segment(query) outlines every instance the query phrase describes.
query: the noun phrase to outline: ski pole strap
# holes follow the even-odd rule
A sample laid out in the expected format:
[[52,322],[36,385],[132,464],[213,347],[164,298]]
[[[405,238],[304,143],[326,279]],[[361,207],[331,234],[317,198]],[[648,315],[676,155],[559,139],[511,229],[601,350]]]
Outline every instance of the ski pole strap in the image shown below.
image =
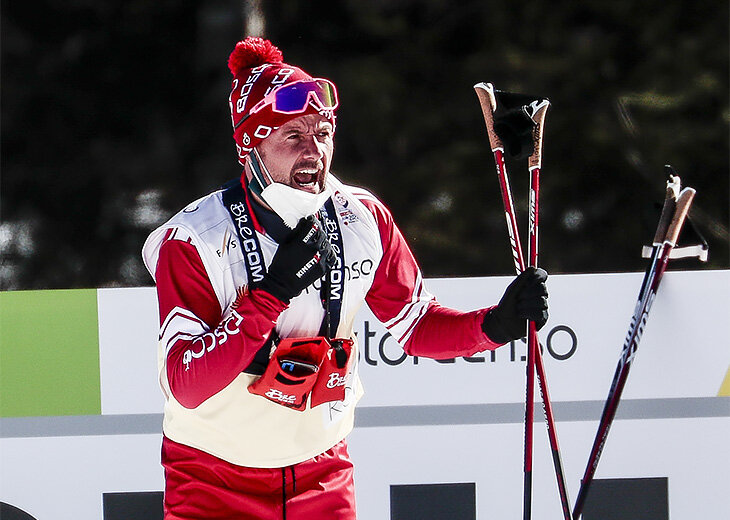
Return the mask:
[[496,101],[496,109],[494,113],[494,130],[503,142],[508,154],[515,159],[522,159],[532,156],[540,143],[536,141],[534,133],[541,125],[542,121],[538,121],[538,114],[543,107],[550,104],[545,97],[494,90]]
[[534,152],[534,145],[532,137],[533,131],[536,124],[527,109],[527,105],[532,101],[528,96],[495,90],[497,102],[497,108],[494,113],[494,130],[502,141],[508,154],[515,159],[521,159],[529,157]]

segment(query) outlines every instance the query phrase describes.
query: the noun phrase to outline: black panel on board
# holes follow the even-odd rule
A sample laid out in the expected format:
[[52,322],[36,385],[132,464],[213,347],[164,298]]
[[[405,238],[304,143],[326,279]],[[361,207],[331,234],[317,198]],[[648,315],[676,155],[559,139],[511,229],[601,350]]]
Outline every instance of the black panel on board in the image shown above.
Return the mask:
[[590,491],[586,499],[583,514],[583,520],[669,520],[668,503],[668,480],[665,476],[656,478],[638,478],[598,479],[591,484]]
[[0,501],[0,519],[5,520],[36,520],[33,516],[18,508],[9,504]]
[[476,520],[476,483],[450,483],[444,484],[391,485],[390,494],[391,520]]
[[104,520],[163,520],[163,492],[126,492],[124,493],[103,493],[103,502]]

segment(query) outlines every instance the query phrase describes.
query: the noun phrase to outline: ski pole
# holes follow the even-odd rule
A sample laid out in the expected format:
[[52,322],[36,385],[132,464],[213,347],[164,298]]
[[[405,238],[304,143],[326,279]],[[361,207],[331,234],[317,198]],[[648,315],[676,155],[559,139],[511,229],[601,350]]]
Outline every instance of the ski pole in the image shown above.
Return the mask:
[[[570,520],[571,516],[568,494],[564,474],[553,413],[543,361],[535,323],[530,321],[530,329],[528,338],[533,339],[531,349],[533,353],[535,368],[537,374],[552,456],[564,519]],[[542,104],[536,104],[533,109],[536,125],[533,132],[533,152],[528,159],[528,165],[530,172],[530,204],[529,215],[530,221],[528,254],[530,266],[537,267],[538,263],[539,198],[539,185],[542,157],[542,133],[544,126],[544,118],[549,104],[547,100]]]
[[653,242],[653,250],[651,262],[646,271],[628,331],[604,407],[573,511],[574,520],[578,520],[582,514],[591,484],[611,426],[616,413],[629,371],[644,329],[662,277],[666,269],[671,252],[675,245],[695,194],[695,189],[686,188],[680,192],[680,178],[673,175],[667,185],[666,198]]
[[[533,424],[534,418],[534,375],[537,370],[549,438],[564,517],[567,520],[571,519],[569,503],[548,389],[535,323],[531,321],[528,327],[528,345],[526,375],[523,517],[526,520],[531,518]],[[521,273],[525,267],[512,197],[504,156],[505,147],[495,128],[494,114],[498,107],[498,91],[489,83],[480,83],[474,86],[479,99],[496,165],[514,263],[517,274]],[[530,185],[530,243],[529,253],[531,266],[537,267],[539,178],[542,155],[542,134],[545,114],[550,102],[545,99],[533,100],[529,105],[521,107],[534,123],[534,127],[531,137],[533,149],[528,161],[531,176]],[[526,96],[515,95],[527,100]]]

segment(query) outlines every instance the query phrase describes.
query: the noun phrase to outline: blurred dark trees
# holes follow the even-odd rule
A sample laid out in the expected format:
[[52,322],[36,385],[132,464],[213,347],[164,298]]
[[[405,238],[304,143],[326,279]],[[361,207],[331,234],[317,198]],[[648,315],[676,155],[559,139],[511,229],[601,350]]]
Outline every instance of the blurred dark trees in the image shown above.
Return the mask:
[[[640,247],[651,240],[658,215],[653,205],[663,198],[665,162],[674,165],[685,183],[698,189],[692,218],[710,243],[710,262],[677,261],[671,268],[728,268],[729,168],[728,2],[670,0],[554,2],[540,1],[281,1],[256,4],[230,0],[91,2],[76,0],[2,3],[2,198],[0,232],[2,289],[151,285],[138,254],[147,234],[184,205],[239,174],[232,141],[227,99],[231,83],[226,56],[249,27],[258,27],[283,50],[286,61],[337,82],[340,98],[334,170],[344,181],[368,187],[390,206],[427,276],[511,274],[512,265],[493,162],[473,84],[488,80],[501,89],[546,94],[553,104],[547,115],[541,198],[541,264],[554,273],[644,270]],[[526,230],[526,165],[509,163],[521,226]]]

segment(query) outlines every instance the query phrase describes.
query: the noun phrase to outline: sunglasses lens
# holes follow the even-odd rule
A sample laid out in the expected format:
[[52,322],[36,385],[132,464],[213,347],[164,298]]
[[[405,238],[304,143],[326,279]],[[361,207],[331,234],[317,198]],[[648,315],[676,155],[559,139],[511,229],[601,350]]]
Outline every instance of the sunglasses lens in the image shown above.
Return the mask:
[[337,106],[336,93],[333,85],[329,82],[318,80],[313,81],[296,83],[292,85],[282,87],[275,91],[275,110],[286,113],[294,113],[303,111],[308,103],[310,91],[314,96],[323,108],[333,108]]
[[316,82],[318,88],[314,91],[323,107],[328,108],[335,108],[337,105],[337,98],[335,89],[333,84],[325,81],[320,80]]
[[301,111],[306,105],[309,91],[311,90],[310,86],[302,83],[300,83],[285,87],[280,88],[276,91],[275,98],[275,106],[277,111],[286,112],[294,112]]

